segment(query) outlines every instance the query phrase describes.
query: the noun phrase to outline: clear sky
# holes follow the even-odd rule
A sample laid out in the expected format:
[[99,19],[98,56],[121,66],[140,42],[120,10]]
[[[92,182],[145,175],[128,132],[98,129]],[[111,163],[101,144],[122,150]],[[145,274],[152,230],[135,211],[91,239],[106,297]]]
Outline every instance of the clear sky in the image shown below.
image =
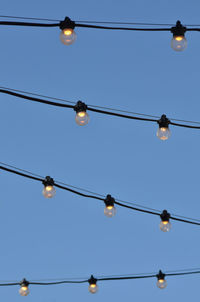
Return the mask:
[[[76,125],[74,111],[37,104],[0,94],[1,106],[1,136],[0,161],[25,169],[44,176],[49,175],[58,180],[102,194],[111,194],[115,197],[157,209],[161,211],[166,208],[169,212],[200,219],[199,186],[199,130],[171,127],[172,137],[164,143],[156,137],[157,124],[147,123],[127,120],[90,113],[90,123],[83,128]],[[134,274],[199,267],[199,227],[172,221],[172,230],[166,234],[159,230],[160,219],[150,215],[138,213],[117,207],[117,215],[110,220],[103,215],[104,204],[98,201],[86,199],[58,189],[55,198],[49,200],[42,197],[42,184],[1,171],[0,176],[1,189],[0,208],[0,236],[1,240],[0,259],[0,281],[21,280],[24,276],[29,280],[81,277],[122,274]],[[119,32],[88,29],[77,29],[77,42],[68,48],[59,42],[59,28],[22,28],[1,26],[0,85],[66,99],[73,101],[81,100],[89,104],[111,107],[161,116],[164,112],[168,117],[199,121],[200,108],[199,97],[199,60],[200,38],[199,33],[187,33],[188,47],[183,53],[177,53],[170,48],[171,33]],[[1,0],[1,15],[9,15],[61,19],[67,16],[75,20],[175,23],[179,19],[184,24],[200,24],[200,4],[198,0],[182,1],[112,0],[34,1],[9,1]],[[44,302],[69,301],[128,301],[171,301],[178,300],[184,302],[195,299],[199,293],[200,275],[193,276],[168,278],[168,287],[162,291],[157,288],[155,279],[111,282],[99,282],[99,293],[93,296],[88,292],[87,285],[65,285],[50,287],[30,287],[31,294],[24,298],[19,295],[17,287],[0,288],[0,300],[17,302],[22,300]]]

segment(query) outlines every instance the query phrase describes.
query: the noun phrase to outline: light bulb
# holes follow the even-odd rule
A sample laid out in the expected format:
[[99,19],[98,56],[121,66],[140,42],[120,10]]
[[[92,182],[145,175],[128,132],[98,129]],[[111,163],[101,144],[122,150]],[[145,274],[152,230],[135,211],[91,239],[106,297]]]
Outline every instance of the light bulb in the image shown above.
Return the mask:
[[56,192],[55,188],[53,187],[55,186],[49,185],[45,186],[44,187],[43,192],[42,192],[45,198],[51,198],[55,196]]
[[170,220],[170,213],[167,212],[167,210],[163,210],[163,211],[160,216],[161,220],[160,225],[160,230],[162,230],[164,232],[169,232],[171,228],[171,224],[169,220]]
[[171,28],[171,31],[173,35],[173,37],[171,41],[171,47],[176,51],[183,51],[187,46],[187,41],[185,37],[185,33],[187,30],[187,28],[183,26],[179,20],[176,22],[176,26]]
[[109,205],[104,208],[104,212],[105,216],[110,218],[116,215],[116,209],[114,205]]
[[114,216],[115,216],[116,212],[116,209],[114,205],[115,203],[115,199],[109,194],[108,194],[105,199],[104,201],[105,205],[104,212],[105,216],[110,217],[110,218]]
[[87,112],[85,111],[79,111],[81,112],[77,112],[75,119],[76,123],[81,126],[87,125],[89,121],[89,116]]
[[61,42],[65,45],[69,45],[73,44],[76,40],[77,36],[74,30],[75,29],[69,28],[65,28],[61,31],[60,36],[60,38]]
[[172,49],[174,49],[176,51],[183,51],[187,46],[187,41],[185,37],[183,36],[185,35],[181,35],[179,36],[174,36],[171,41],[171,45]]
[[21,296],[27,296],[30,292],[28,287],[29,283],[25,278],[20,282],[21,288],[20,286],[19,292]]
[[54,185],[54,181],[53,178],[49,177],[51,176],[46,176],[46,178],[42,181],[44,186],[43,192],[42,192],[45,198],[52,198],[54,195],[55,197],[56,191],[53,185]]
[[90,293],[95,294],[98,290],[98,285],[96,284],[90,284],[88,288]]
[[166,288],[167,285],[167,281],[164,279],[158,279],[157,284],[158,288],[162,289]]
[[88,289],[90,293],[94,294],[98,291],[98,287],[96,283],[97,283],[97,279],[93,277],[95,276],[91,275],[90,279],[88,281],[89,285]]
[[166,140],[171,136],[171,132],[169,128],[170,127],[159,127],[156,134],[158,138],[162,140]]
[[20,295],[23,296],[27,296],[30,292],[28,288],[28,286],[22,286],[19,290]]
[[157,286],[161,289],[162,289],[166,288],[167,284],[167,281],[165,279],[165,274],[160,270],[158,274],[157,275]]
[[65,19],[64,20],[60,22],[60,26],[59,26],[61,30],[60,37],[61,42],[65,45],[69,45],[73,44],[76,40],[76,34],[74,30],[75,26],[75,22],[70,19],[69,17],[65,17]]
[[159,120],[157,122],[159,126],[159,127],[156,134],[159,139],[163,140],[167,140],[171,135],[171,133],[169,129],[169,124],[171,123],[169,119],[167,118],[165,114],[163,114]]
[[161,221],[160,224],[160,230],[162,230],[164,232],[169,232],[172,226],[170,221]]

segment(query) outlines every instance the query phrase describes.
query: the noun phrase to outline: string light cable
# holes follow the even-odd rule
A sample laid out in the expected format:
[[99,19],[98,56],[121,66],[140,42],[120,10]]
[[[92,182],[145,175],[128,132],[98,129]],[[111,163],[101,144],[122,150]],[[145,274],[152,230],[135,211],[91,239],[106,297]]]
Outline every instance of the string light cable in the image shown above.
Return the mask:
[[[1,18],[16,19],[20,19],[25,21],[0,21],[0,25],[9,26],[14,26],[37,27],[58,27],[61,29],[60,38],[61,42],[66,45],[70,45],[74,43],[77,37],[74,28],[83,28],[98,29],[109,30],[132,31],[160,32],[171,32],[173,36],[171,43],[171,47],[176,51],[183,51],[187,46],[187,42],[185,38],[185,33],[188,31],[200,31],[199,25],[191,25],[183,26],[179,20],[177,21],[175,26],[172,24],[162,24],[148,23],[124,22],[120,22],[98,21],[74,21],[67,17],[63,20],[59,20],[40,18],[32,18],[9,16],[0,16]],[[45,21],[45,23],[33,22],[29,22],[24,20],[39,21]],[[143,27],[125,27],[125,25],[130,25],[141,26]],[[157,26],[150,28],[147,26]],[[48,23],[50,22],[57,22],[55,23]],[[122,24],[124,26],[118,26]],[[159,28],[158,26],[164,26]],[[169,25],[171,27],[165,27]]]
[[88,289],[90,293],[95,294],[98,290],[98,282],[113,281],[135,280],[140,279],[145,279],[156,278],[157,282],[156,284],[158,288],[162,289],[166,288],[167,284],[165,277],[170,277],[200,274],[200,269],[193,269],[191,270],[183,270],[163,273],[160,269],[158,273],[139,274],[135,274],[111,276],[107,276],[95,277],[92,274],[89,279],[84,279],[76,278],[64,280],[60,279],[57,282],[57,279],[52,279],[55,281],[29,281],[24,278],[21,282],[14,282],[0,283],[0,287],[16,286],[20,286],[19,292],[21,296],[26,296],[30,293],[29,288],[30,285],[37,286],[49,286],[67,284],[76,284],[76,285],[88,283],[89,285]]
[[[81,101],[79,101],[76,103],[73,102],[51,97],[43,96],[44,98],[48,98],[55,101],[52,101],[37,97],[41,95],[28,92],[21,93],[20,90],[17,90],[9,88],[0,87],[0,93],[9,95],[26,100],[47,105],[63,108],[73,109],[76,113],[75,120],[78,125],[83,126],[89,122],[89,118],[88,111],[111,116],[128,119],[155,123],[159,126],[156,134],[159,139],[163,140],[167,140],[171,136],[171,132],[169,128],[169,125],[180,127],[200,130],[200,122],[179,120],[177,119],[168,119],[166,115],[164,114],[160,117],[139,113],[135,113],[125,114],[123,112],[129,113],[129,111],[125,111],[103,107],[91,105],[87,105]],[[55,100],[60,100],[56,103]],[[119,112],[113,112],[117,110]]]
[[128,202],[113,198],[109,193],[106,196],[96,193],[80,188],[73,186],[68,185],[54,180],[54,179],[49,176],[43,177],[28,171],[20,169],[4,163],[0,162],[0,170],[8,172],[17,175],[30,179],[41,182],[43,185],[43,194],[45,198],[50,198],[54,197],[56,192],[55,187],[72,193],[79,196],[83,197],[97,200],[103,202],[105,206],[104,211],[105,216],[109,217],[113,217],[116,213],[116,205],[127,209],[160,217],[160,227],[161,231],[166,232],[170,231],[171,227],[171,220],[177,221],[189,224],[200,226],[200,220],[190,218],[168,213],[166,209],[161,212],[161,211],[141,206],[137,204],[137,206],[133,203]]

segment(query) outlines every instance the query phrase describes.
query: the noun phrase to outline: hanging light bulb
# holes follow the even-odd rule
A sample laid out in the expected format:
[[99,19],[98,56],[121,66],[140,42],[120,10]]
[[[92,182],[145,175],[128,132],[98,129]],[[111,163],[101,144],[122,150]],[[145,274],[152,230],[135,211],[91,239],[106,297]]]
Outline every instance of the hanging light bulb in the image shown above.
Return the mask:
[[161,220],[160,225],[160,229],[164,232],[169,232],[171,228],[171,224],[169,220],[170,218],[170,214],[166,211],[168,210],[164,210],[161,214],[160,216]]
[[53,185],[54,185],[54,181],[53,178],[49,177],[51,176],[46,176],[46,177],[43,181],[44,188],[42,194],[43,192],[44,197],[47,198],[52,198],[54,195],[55,197],[56,191]]
[[185,33],[187,30],[187,28],[183,26],[182,25],[180,21],[177,21],[176,26],[171,28],[171,31],[173,35],[173,37],[171,41],[171,47],[176,51],[183,51],[187,46],[187,41],[185,37]]
[[78,125],[83,126],[88,124],[89,120],[89,116],[87,112],[86,113],[87,107],[88,106],[84,103],[80,101],[78,101],[74,108],[75,112],[76,110],[76,115],[75,120]]
[[104,209],[104,212],[105,216],[109,217],[110,218],[114,216],[115,216],[116,212],[116,209],[114,205],[115,201],[115,200],[112,196],[108,194],[105,200],[104,201],[105,205],[106,205]]
[[69,45],[73,44],[76,40],[77,36],[74,30],[75,26],[75,22],[73,22],[70,18],[66,17],[65,20],[60,22],[60,30],[61,28],[60,38],[61,42],[65,45]]
[[98,290],[98,285],[95,283],[97,283],[97,279],[93,277],[95,276],[91,275],[90,279],[88,280],[89,284],[89,287],[88,288],[90,293],[95,294]]
[[23,296],[27,296],[30,292],[28,286],[29,286],[29,282],[24,278],[20,283],[20,287],[21,286],[19,290],[20,295]]
[[162,289],[166,288],[167,284],[167,281],[165,279],[165,274],[163,274],[161,270],[160,270],[157,276],[157,280],[158,278],[157,283],[158,288]]
[[170,120],[166,117],[167,116],[163,114],[160,119],[157,123],[159,124],[159,127],[156,134],[159,139],[163,140],[167,140],[171,135],[171,133],[169,128]]

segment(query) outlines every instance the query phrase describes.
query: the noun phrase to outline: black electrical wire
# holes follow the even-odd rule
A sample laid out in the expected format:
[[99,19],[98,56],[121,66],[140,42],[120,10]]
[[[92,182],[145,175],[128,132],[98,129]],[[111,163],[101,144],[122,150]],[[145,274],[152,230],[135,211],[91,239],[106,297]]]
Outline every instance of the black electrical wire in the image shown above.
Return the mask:
[[[54,97],[48,96],[41,94],[30,92],[22,90],[14,89],[6,87],[0,86],[0,89],[9,90],[9,91],[18,92],[24,94],[32,95],[35,96],[50,99],[76,105],[76,102],[74,102],[61,98]],[[114,108],[102,106],[92,105],[93,104],[88,104],[89,107],[97,108],[106,110],[119,112],[131,114],[140,116],[149,117],[157,119],[161,118],[158,116],[147,114],[130,111],[126,110],[122,110]],[[172,121],[176,121],[180,122],[196,124],[200,124],[200,122],[196,121],[187,120],[171,118],[170,117],[168,118]]]
[[[56,182],[54,182],[54,186],[59,188],[70,192],[83,197],[99,200],[104,202],[105,198],[98,196],[99,194],[92,195],[83,193],[63,185],[61,185]],[[115,204],[122,207],[133,210],[139,212],[149,214],[160,217],[161,213],[157,210],[153,211],[143,208],[136,207],[120,202],[115,200]],[[42,182],[43,182],[44,178],[40,177],[37,177],[32,173],[29,174],[18,171],[1,165],[0,169],[5,171],[11,173],[27,178]],[[200,226],[200,222],[194,221],[196,219],[189,218],[185,219],[178,217],[175,216],[177,215],[170,215],[170,219],[173,220],[186,223]]]
[[[17,97],[31,101],[42,103],[48,105],[59,107],[74,109],[76,107],[75,106],[68,104],[59,103],[46,100],[39,98],[29,96],[19,93],[15,92],[10,89],[8,90],[0,88],[0,93],[11,95]],[[90,111],[102,114],[119,117],[128,119],[144,121],[151,122],[159,123],[157,122],[160,120],[153,118],[139,117],[135,116],[127,115],[114,112],[106,111],[107,110],[102,110],[95,108],[94,108],[87,106],[87,110]],[[175,126],[188,128],[195,129],[200,129],[200,126],[187,125],[185,124],[177,123],[169,121],[169,124]]]
[[[120,25],[132,25],[149,26],[174,26],[174,24],[170,23],[172,24],[167,23],[169,24],[161,23],[155,23],[139,22],[128,22],[112,21],[94,21],[88,20],[90,21],[86,20],[75,20],[75,22],[80,23],[86,23],[90,24],[88,23],[97,24],[103,24]],[[197,26],[199,25],[194,25]]]
[[[152,278],[157,278],[158,274],[151,274],[139,275],[141,274],[134,275],[128,274],[130,275],[116,276],[111,276],[95,277],[96,281],[116,281],[141,279]],[[90,279],[85,279],[83,280],[78,280],[80,281],[74,280],[65,280],[48,282],[34,281],[28,281],[28,285],[50,286],[52,285],[71,284],[79,284],[88,283]],[[174,276],[178,276],[191,275],[200,274],[200,270],[196,270],[187,271],[189,270],[185,271],[178,271],[171,273],[165,273],[164,276],[170,277]],[[21,285],[21,282],[9,282],[7,283],[0,283],[0,287],[7,286],[14,286]],[[80,278],[75,278],[78,279]]]
[[29,20],[44,21],[56,22],[60,22],[62,20],[52,19],[42,18],[30,17],[26,17],[14,16],[10,16],[0,15],[0,18],[5,18],[14,19]]
[[0,21],[0,25],[13,26],[17,26],[34,27],[59,27],[60,25],[60,23],[51,23],[53,24],[47,23],[40,23],[26,22],[22,22],[6,21]]
[[[79,21],[79,23],[72,21],[73,22],[74,22],[75,27],[84,28],[100,29],[109,30],[115,30],[136,31],[144,31],[151,32],[149,31],[155,32],[166,31],[171,32],[171,27],[167,28],[149,28],[129,27],[109,26],[91,24],[92,21],[86,21],[86,23],[81,23],[84,21]],[[37,27],[60,27],[61,21],[58,23],[41,23],[29,22],[9,21],[0,21],[0,25],[12,26],[16,26]],[[108,24],[122,24],[126,25],[127,24],[131,25],[130,24],[129,22],[103,22],[95,21],[94,23],[99,24],[97,23]],[[52,19],[30,18],[21,17],[22,18],[20,19],[41,20],[48,21]],[[194,27],[196,28],[186,28],[186,31],[200,31],[200,28]],[[143,25],[147,25],[145,26],[152,25],[149,23],[136,23],[134,24]],[[8,18],[12,18],[19,19],[20,17],[15,17],[7,16]],[[157,26],[159,25],[157,24],[153,24]],[[163,26],[169,26],[164,24]],[[0,16],[3,17],[5,16]]]

